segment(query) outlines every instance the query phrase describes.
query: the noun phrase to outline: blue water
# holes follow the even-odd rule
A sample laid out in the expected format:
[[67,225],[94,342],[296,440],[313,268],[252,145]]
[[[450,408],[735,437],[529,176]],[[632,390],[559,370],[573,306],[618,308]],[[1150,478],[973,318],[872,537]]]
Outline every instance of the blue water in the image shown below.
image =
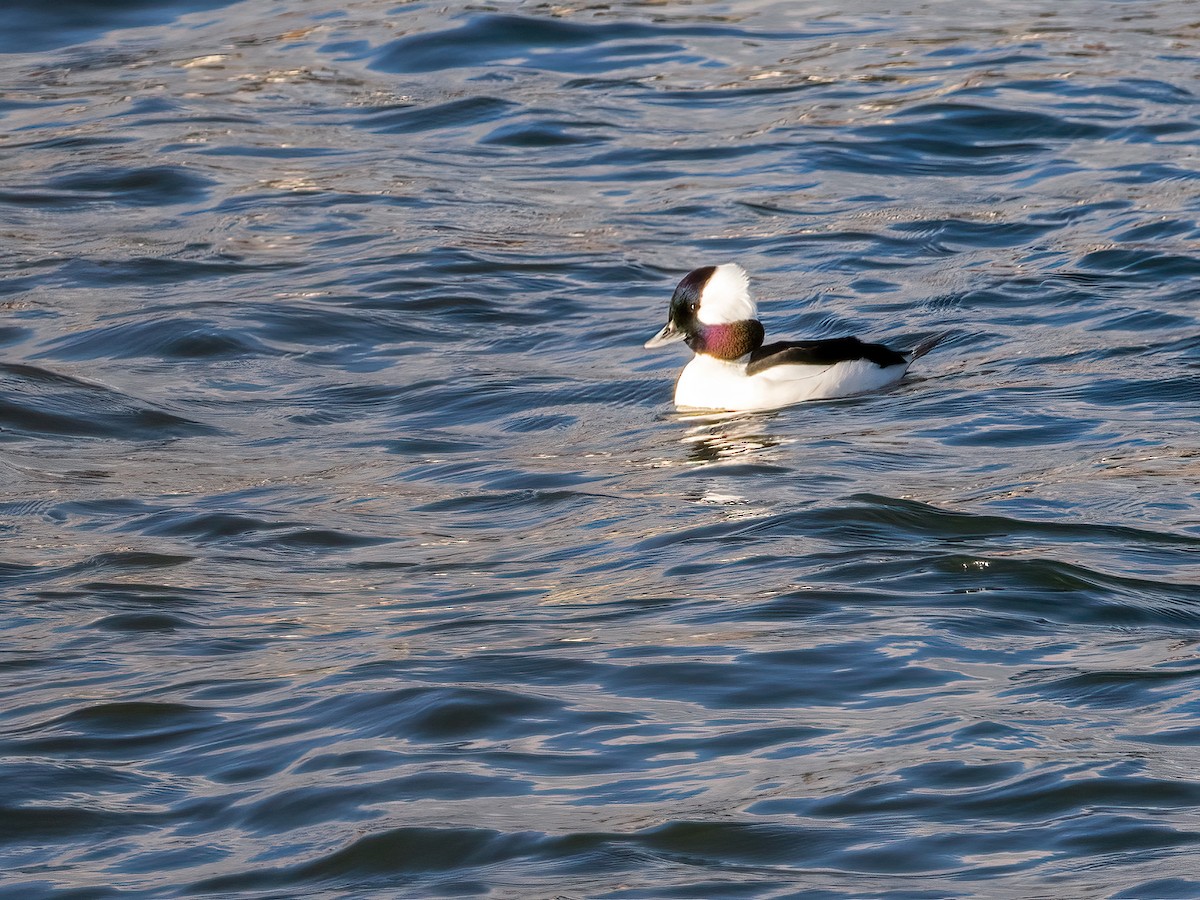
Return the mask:
[[[438,4],[327,0],[19,3],[0,10],[0,631],[0,892],[7,896],[935,898],[1200,897],[1200,14],[1181,2],[833,3],[752,2]],[[669,402],[686,350],[647,351],[676,281],[691,268],[731,260],[748,268],[772,337],[857,335],[903,347],[938,330],[953,336],[887,393],[754,415],[685,418]]]

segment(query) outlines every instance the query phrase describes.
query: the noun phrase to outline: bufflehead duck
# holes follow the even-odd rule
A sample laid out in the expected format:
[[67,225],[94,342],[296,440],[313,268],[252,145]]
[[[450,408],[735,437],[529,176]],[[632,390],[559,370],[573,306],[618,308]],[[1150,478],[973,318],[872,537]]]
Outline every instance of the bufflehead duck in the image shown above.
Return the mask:
[[772,409],[807,400],[838,398],[876,390],[901,380],[912,361],[930,351],[946,334],[924,341],[911,351],[901,352],[853,337],[763,344],[765,332],[748,289],[748,275],[738,264],[729,263],[695,269],[681,280],[673,293],[667,325],[644,345],[649,349],[684,340],[696,355],[682,371],[676,385],[674,402],[679,407],[741,411]]

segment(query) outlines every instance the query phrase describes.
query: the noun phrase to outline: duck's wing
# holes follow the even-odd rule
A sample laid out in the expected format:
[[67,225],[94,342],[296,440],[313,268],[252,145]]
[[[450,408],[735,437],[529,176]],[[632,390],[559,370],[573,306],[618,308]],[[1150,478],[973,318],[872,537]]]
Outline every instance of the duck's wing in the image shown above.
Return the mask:
[[842,362],[865,360],[884,368],[897,365],[907,365],[910,358],[881,344],[865,343],[854,336],[832,339],[797,342],[777,342],[763,346],[751,353],[745,373],[751,376],[779,366],[814,366],[827,367]]

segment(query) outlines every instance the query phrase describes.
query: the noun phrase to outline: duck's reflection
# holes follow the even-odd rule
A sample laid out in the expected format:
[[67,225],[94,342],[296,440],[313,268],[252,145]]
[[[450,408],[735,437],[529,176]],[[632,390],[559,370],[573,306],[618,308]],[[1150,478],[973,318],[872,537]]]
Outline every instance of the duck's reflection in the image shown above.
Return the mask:
[[776,413],[698,413],[681,415],[680,420],[690,425],[681,441],[687,449],[689,462],[702,465],[737,460],[748,461],[748,457],[757,456],[789,442],[771,434],[767,427]]

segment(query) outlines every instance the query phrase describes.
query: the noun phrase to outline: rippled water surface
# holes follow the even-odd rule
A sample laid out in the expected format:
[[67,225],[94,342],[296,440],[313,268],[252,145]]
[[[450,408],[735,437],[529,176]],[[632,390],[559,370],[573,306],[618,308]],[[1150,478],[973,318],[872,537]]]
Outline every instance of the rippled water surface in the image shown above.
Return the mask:
[[[3,644],[0,659],[0,890],[9,896],[980,897],[1200,897],[1200,12],[1184,2],[661,2],[438,4],[327,0],[17,3],[0,11],[0,536]],[[953,335],[888,393],[752,415],[685,418],[669,402],[685,350],[646,351],[676,281],[692,267],[735,260],[751,271],[770,335],[858,335],[904,347],[941,329]]]

